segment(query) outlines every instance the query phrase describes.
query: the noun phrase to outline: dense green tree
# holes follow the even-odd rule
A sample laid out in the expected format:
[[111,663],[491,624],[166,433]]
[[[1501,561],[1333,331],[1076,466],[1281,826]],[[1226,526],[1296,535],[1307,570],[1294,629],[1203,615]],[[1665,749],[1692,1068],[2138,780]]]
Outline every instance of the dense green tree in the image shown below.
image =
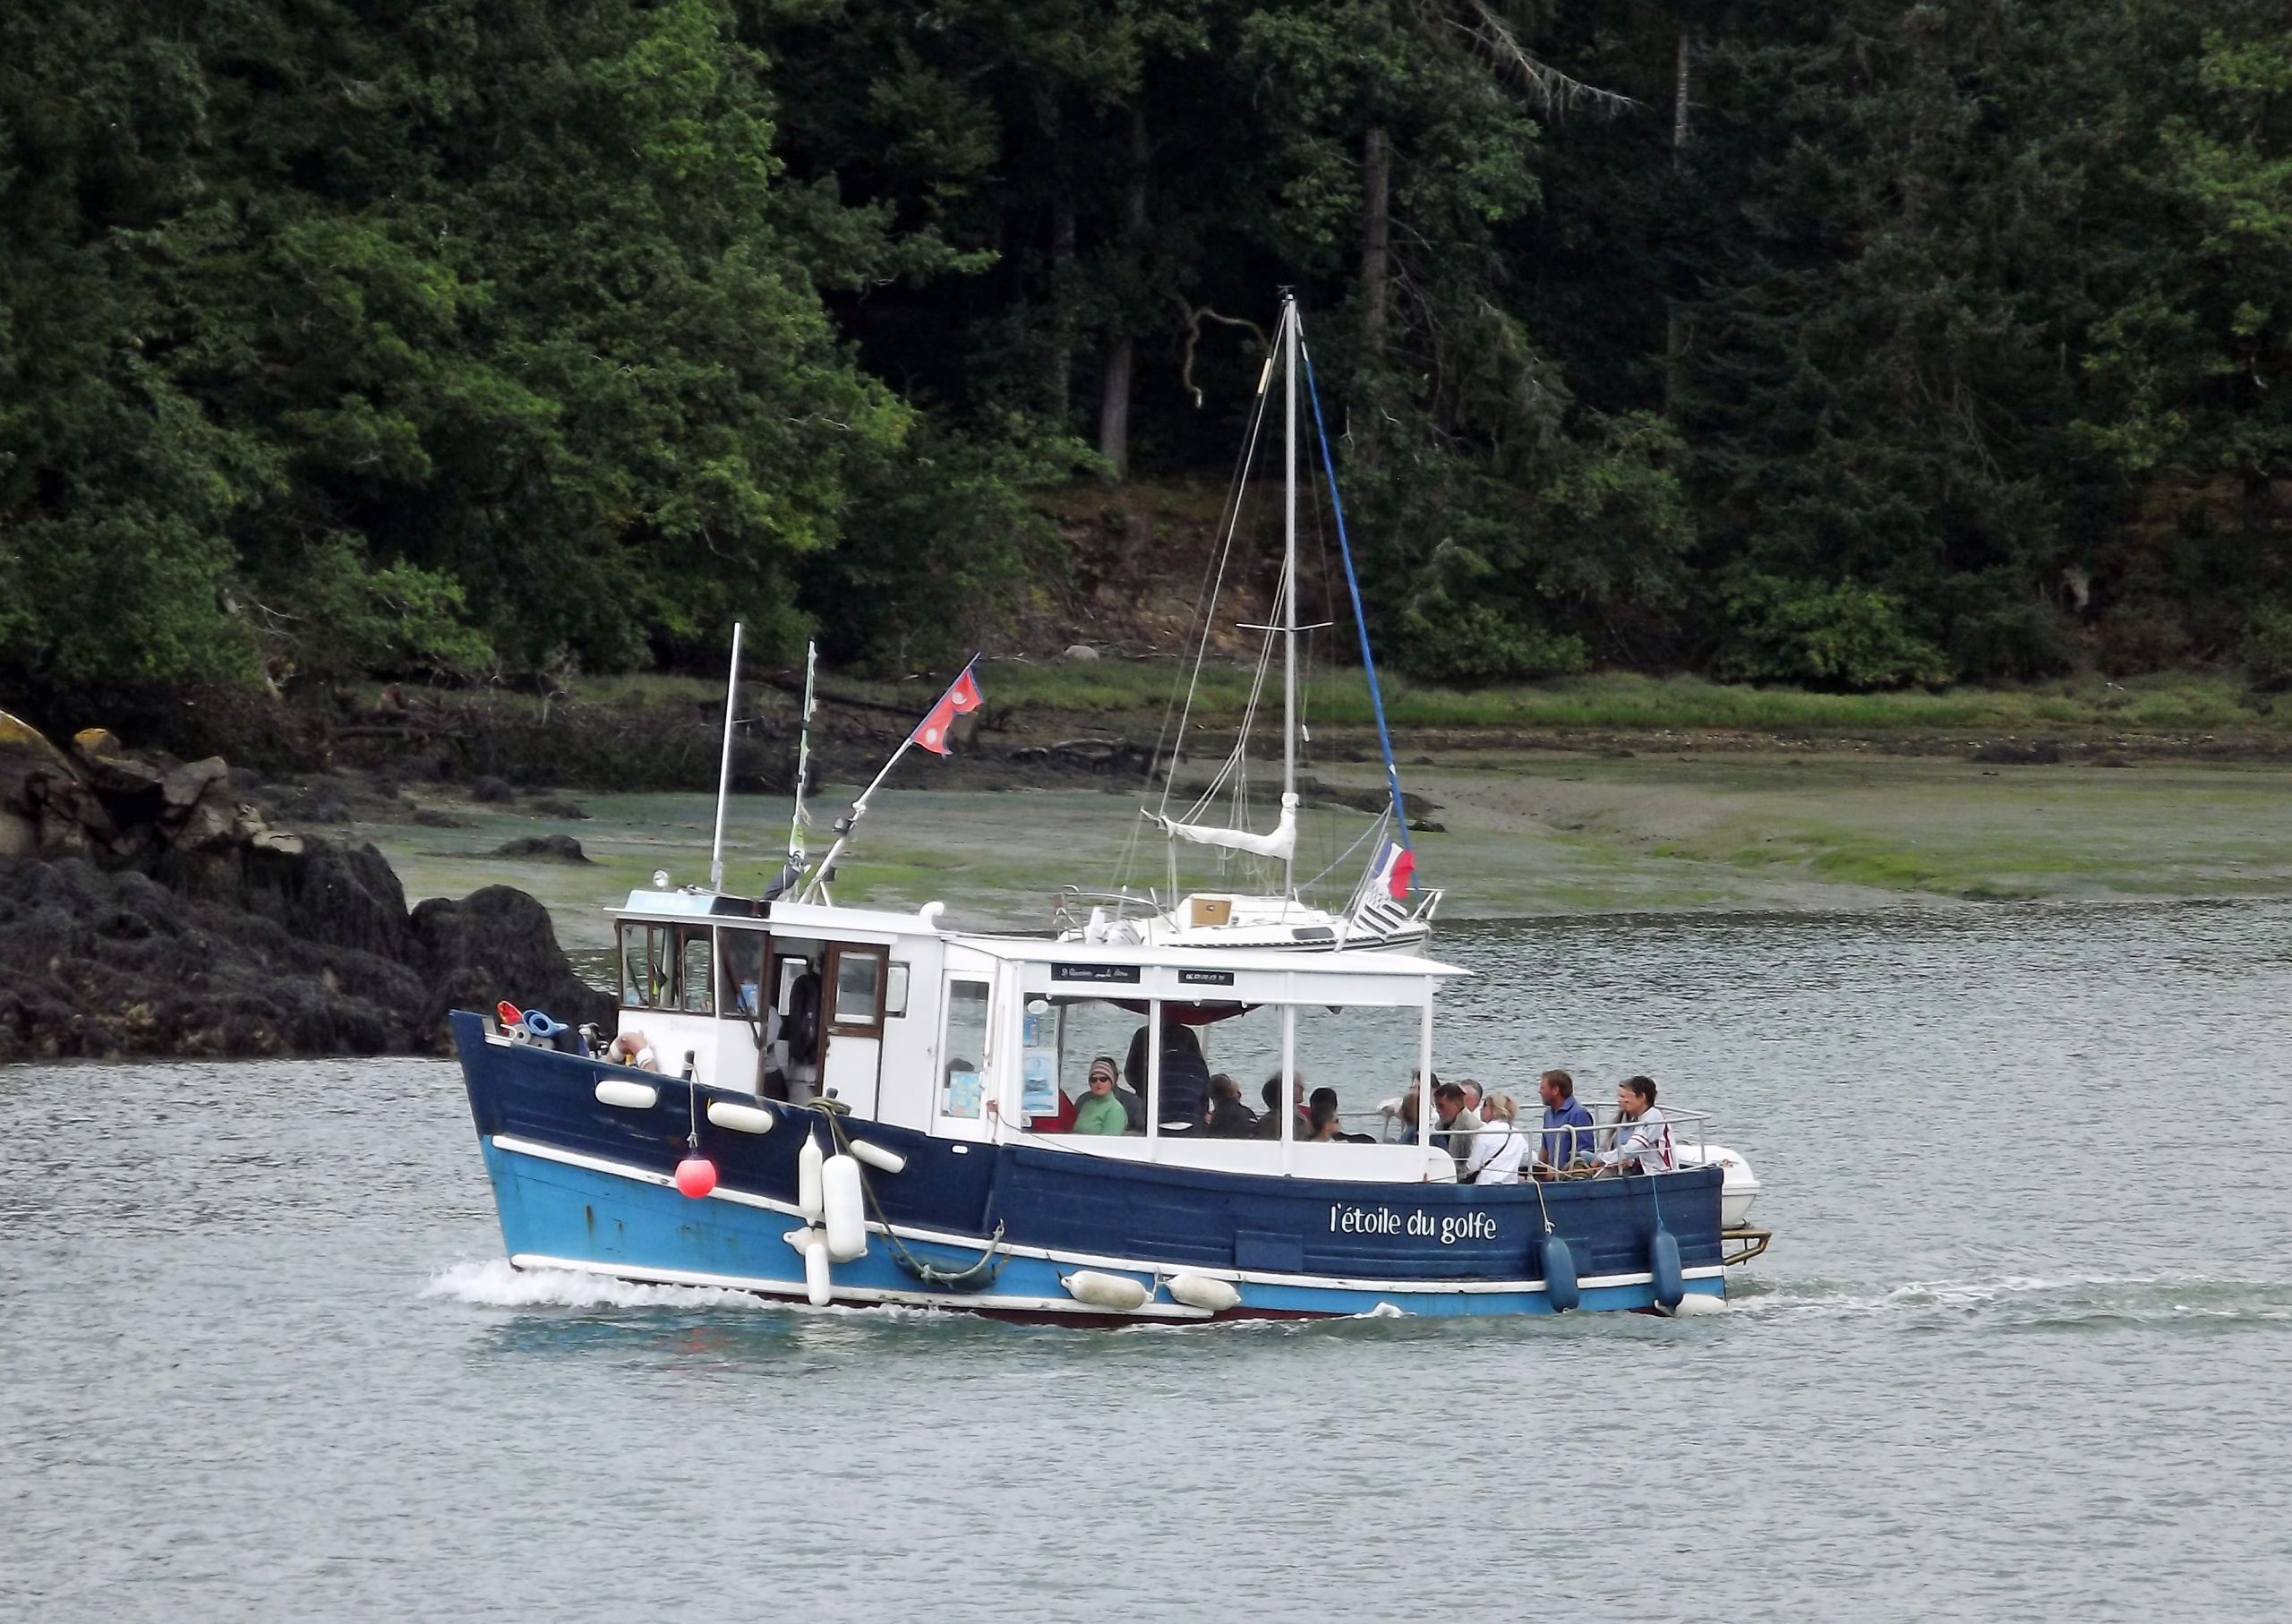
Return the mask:
[[1851,0],[1817,9],[1757,0],[29,0],[0,11],[0,675],[57,687],[712,661],[735,617],[778,653],[817,630],[842,660],[949,661],[1052,606],[1065,566],[1031,494],[1065,479],[1195,477],[1227,466],[1283,284],[1304,302],[1376,628],[1399,665],[1471,680],[1618,662],[1854,688],[2234,656],[2281,681],[2291,616],[2292,53],[2277,11],[2254,0]]

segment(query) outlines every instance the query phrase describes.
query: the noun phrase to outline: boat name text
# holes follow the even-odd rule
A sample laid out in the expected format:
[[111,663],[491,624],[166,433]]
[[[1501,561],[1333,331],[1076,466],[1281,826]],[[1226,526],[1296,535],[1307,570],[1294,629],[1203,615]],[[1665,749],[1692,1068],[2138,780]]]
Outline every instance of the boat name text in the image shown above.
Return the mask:
[[1476,1210],[1436,1215],[1419,1208],[1406,1214],[1386,1206],[1373,1208],[1341,1202],[1330,1206],[1330,1233],[1433,1238],[1445,1246],[1462,1241],[1493,1241],[1498,1234],[1497,1221],[1491,1213]]

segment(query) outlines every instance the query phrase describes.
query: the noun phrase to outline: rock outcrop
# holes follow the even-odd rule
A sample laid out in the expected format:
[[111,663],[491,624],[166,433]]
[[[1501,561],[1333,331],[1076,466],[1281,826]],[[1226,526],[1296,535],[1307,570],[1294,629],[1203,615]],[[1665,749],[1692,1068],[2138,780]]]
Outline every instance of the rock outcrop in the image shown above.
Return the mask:
[[559,947],[545,909],[520,891],[493,886],[458,902],[433,899],[410,913],[398,876],[376,850],[270,830],[255,808],[232,799],[229,769],[218,757],[188,764],[130,751],[101,729],[80,733],[67,752],[0,711],[0,1057],[432,1052],[442,1047],[446,1012],[509,1000],[574,1022],[611,1020],[612,999],[581,982]]

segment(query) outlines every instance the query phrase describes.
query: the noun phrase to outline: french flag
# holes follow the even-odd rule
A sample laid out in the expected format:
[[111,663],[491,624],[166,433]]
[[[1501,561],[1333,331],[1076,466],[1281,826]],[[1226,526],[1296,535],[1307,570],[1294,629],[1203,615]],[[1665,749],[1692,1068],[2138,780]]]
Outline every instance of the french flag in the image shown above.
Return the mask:
[[1380,854],[1375,872],[1377,879],[1394,901],[1406,901],[1409,894],[1415,860],[1412,850],[1388,837]]
[[971,667],[976,664],[976,655],[911,735],[913,742],[944,757],[951,754],[947,738],[955,717],[977,711],[983,700]]

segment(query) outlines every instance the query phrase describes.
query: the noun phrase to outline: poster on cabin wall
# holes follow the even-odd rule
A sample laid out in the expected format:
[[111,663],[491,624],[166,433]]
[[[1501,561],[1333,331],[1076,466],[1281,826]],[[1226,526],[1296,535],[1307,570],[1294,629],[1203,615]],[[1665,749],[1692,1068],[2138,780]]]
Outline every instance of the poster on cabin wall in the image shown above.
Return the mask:
[[1053,1011],[1028,1012],[1023,1018],[1022,1072],[1022,1113],[1029,1117],[1056,1115],[1059,1112],[1057,1021]]

